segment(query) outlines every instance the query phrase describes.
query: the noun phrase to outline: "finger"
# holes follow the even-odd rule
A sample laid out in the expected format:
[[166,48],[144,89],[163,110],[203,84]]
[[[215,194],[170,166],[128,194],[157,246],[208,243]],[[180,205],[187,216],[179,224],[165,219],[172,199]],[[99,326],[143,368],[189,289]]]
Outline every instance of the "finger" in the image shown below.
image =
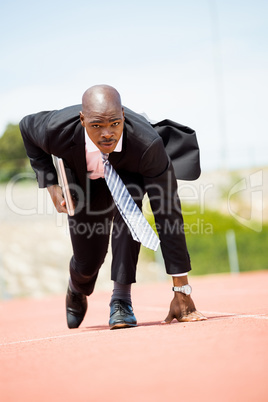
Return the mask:
[[60,204],[58,204],[56,208],[58,213],[68,213],[67,209],[64,204],[63,206],[61,202]]
[[196,314],[201,318],[199,319],[206,320],[207,320],[207,317],[205,316],[200,312],[196,311]]
[[170,324],[175,317],[174,316],[170,311],[169,313],[165,320],[160,323],[162,324]]
[[68,213],[66,206],[66,201],[63,199],[60,204],[60,207],[58,212],[63,213]]
[[187,322],[202,321],[207,320],[207,317],[206,317],[201,313],[197,311],[195,311],[189,314],[185,315],[177,320],[180,322]]

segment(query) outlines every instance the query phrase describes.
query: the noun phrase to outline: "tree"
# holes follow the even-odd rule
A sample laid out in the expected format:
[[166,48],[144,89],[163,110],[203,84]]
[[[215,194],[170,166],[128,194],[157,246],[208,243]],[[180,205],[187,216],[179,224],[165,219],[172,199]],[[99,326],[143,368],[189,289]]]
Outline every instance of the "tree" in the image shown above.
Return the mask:
[[16,174],[28,171],[29,164],[23,142],[18,125],[8,124],[8,125],[3,135],[0,139],[0,181],[7,181]]

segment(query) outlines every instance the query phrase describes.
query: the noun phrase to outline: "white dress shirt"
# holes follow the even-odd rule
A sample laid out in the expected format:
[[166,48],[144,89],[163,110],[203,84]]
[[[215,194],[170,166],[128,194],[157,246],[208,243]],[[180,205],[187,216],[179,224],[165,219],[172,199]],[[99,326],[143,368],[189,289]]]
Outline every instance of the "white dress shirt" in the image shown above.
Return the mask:
[[[104,177],[103,160],[102,162],[101,152],[98,148],[89,137],[85,128],[85,142],[86,158],[88,177],[92,180],[93,180]],[[121,152],[122,148],[123,134],[122,134],[118,142],[114,151],[112,152]]]

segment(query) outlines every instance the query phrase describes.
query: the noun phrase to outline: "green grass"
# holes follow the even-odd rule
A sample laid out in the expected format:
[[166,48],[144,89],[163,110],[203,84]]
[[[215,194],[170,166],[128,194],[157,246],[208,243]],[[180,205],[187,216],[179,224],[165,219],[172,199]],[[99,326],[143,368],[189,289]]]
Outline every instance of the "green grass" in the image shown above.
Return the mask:
[[[207,210],[201,214],[198,207],[183,205],[186,238],[192,265],[192,270],[191,274],[198,275],[230,272],[226,236],[227,230],[233,230],[235,234],[239,265],[240,272],[246,271],[261,270],[268,269],[268,225],[264,224],[261,231],[257,232],[242,225],[230,216],[224,215],[217,211]],[[154,259],[154,254],[143,248],[141,256],[146,259]],[[153,220],[152,216],[149,220]]]

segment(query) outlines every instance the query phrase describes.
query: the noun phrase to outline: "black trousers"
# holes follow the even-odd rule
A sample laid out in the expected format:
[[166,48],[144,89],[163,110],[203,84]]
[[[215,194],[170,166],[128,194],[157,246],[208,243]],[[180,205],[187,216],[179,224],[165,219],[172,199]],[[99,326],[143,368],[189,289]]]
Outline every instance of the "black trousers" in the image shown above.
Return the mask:
[[[136,269],[140,247],[140,243],[134,240],[120,214],[114,204],[112,197],[104,179],[88,180],[90,186],[86,206],[69,219],[69,227],[73,249],[73,256],[70,262],[70,275],[75,288],[83,294],[90,295],[93,291],[99,270],[103,263],[108,250],[111,228],[112,226],[112,256],[111,279],[122,284],[130,284],[136,282]],[[172,274],[190,271],[190,258],[187,249],[183,228],[183,217],[178,211],[168,223],[178,223],[179,234],[175,234],[173,226],[165,227],[166,214],[158,214],[158,223],[163,218],[162,229],[158,230],[160,238],[164,236],[164,240],[161,245],[165,260],[166,272]],[[121,171],[120,176],[140,209],[145,191],[142,176]],[[167,202],[174,197],[170,196]]]
[[[128,228],[114,204],[112,197],[104,179],[98,179],[90,182],[89,197],[89,203],[73,216],[69,218],[69,227],[73,250],[73,255],[70,262],[70,276],[74,286],[77,290],[84,294],[89,295],[93,292],[98,275],[99,270],[103,263],[107,253],[112,225],[112,251],[113,257],[111,271],[111,280],[124,284],[130,284],[136,282],[136,269],[140,247],[140,243],[134,240],[131,235]],[[128,188],[138,206],[141,208],[144,193],[142,182],[136,179],[136,183]]]

